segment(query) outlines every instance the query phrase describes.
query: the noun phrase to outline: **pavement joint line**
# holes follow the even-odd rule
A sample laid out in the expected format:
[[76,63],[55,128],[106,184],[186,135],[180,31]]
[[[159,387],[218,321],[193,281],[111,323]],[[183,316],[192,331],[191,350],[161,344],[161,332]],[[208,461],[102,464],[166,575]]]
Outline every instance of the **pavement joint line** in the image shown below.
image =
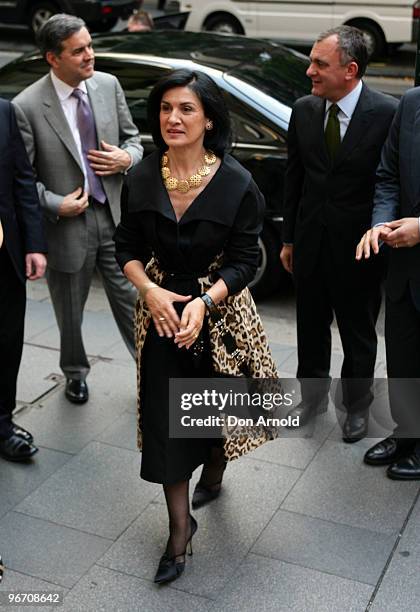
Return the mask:
[[[309,466],[314,460],[325,444],[328,439],[328,436],[320,445],[318,449],[315,452],[313,456],[296,481],[292,486],[291,488],[281,503],[279,509],[281,509],[284,504],[298,483],[303,476]],[[312,517],[315,518],[317,517]]]
[[84,447],[79,451],[73,452],[64,450],[50,446],[42,445],[38,445],[38,448],[53,452],[60,453],[64,455],[68,455],[70,459],[71,458],[74,457],[86,447]]
[[[307,468],[301,468],[283,463],[279,463],[268,459],[262,458],[258,458],[258,461],[269,464],[275,466],[294,469],[296,470],[303,471]],[[244,460],[248,460],[252,458],[247,457],[244,457]],[[256,461],[255,458],[254,461]]]
[[[58,348],[50,346],[34,343],[30,341],[26,341],[25,340],[24,345],[30,346],[35,348],[39,348],[47,350],[51,350],[56,352],[60,352],[60,348]],[[44,332],[39,332],[42,333]]]
[[393,534],[387,534],[383,532],[372,529],[365,527],[359,527],[352,525],[335,521],[331,519],[321,518],[313,516],[303,513],[288,509],[278,508],[283,513],[287,513],[306,518],[310,518],[321,522],[341,527],[347,527],[352,529],[356,529],[362,531],[366,531],[370,533],[375,535],[389,537],[391,538]]
[[[33,519],[41,521],[79,533],[95,537],[102,540],[106,540],[111,546],[115,541],[114,539],[81,529],[76,528],[62,523],[58,523],[49,519],[34,515],[30,514],[29,512],[25,512],[21,510],[13,509],[8,513],[14,512],[21,515],[29,517]],[[49,476],[42,484],[43,484],[51,477],[56,473]],[[21,500],[19,503],[24,500]]]
[[420,498],[420,487],[413,501],[405,519],[401,528],[397,536],[392,549],[387,559],[380,577],[377,583],[373,592],[370,600],[364,612],[369,612],[373,604],[377,594],[381,586],[387,571],[395,554],[397,548],[401,540],[405,530],[417,503]]
[[[331,519],[326,519],[310,514],[306,513],[302,515],[316,520],[322,520],[336,525],[341,526],[363,530],[367,530],[385,536],[392,537],[395,533],[395,529],[393,532],[381,531],[372,530],[366,527],[363,527],[358,525],[352,524],[345,522],[341,522],[335,521]],[[282,507],[279,508],[283,511],[294,512]],[[283,504],[285,500],[281,503]],[[295,514],[300,514],[299,512]]]
[[[23,571],[14,569],[6,564],[4,559],[3,557],[3,561],[5,568],[10,570],[21,575],[39,580],[41,580],[46,583],[67,591],[68,592],[69,591],[69,587],[68,586],[64,586],[58,583],[56,583],[48,579],[42,578],[43,577],[33,575]],[[63,595],[66,596],[67,592]]]
[[371,583],[352,578],[326,570],[322,570],[318,568],[289,560],[285,560],[268,554],[257,553],[252,551],[249,553],[254,556],[259,557],[266,559],[276,560],[286,564],[310,570],[331,576],[337,577],[345,580],[370,587],[374,587],[376,583]]

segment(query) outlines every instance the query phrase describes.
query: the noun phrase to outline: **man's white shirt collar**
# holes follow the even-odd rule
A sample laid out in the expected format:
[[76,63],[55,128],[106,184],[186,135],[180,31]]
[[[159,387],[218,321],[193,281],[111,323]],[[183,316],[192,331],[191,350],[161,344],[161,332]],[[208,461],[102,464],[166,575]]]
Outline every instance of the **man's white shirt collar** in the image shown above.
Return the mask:
[[[360,97],[363,85],[361,79],[357,86],[348,94],[337,102],[336,103],[342,113],[350,119],[353,114]],[[328,100],[326,102],[326,114],[329,110],[334,103]]]
[[[69,98],[73,92],[75,88],[69,85],[57,77],[51,69],[50,74],[52,82],[60,101],[63,101]],[[85,81],[81,81],[78,85],[77,88],[83,91],[87,94],[87,89]]]

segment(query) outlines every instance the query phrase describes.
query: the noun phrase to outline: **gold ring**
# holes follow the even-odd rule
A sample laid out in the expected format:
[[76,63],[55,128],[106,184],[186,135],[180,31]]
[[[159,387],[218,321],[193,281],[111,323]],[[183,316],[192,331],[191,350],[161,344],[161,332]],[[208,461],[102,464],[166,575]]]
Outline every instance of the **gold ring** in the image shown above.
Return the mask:
[[157,320],[162,321],[166,321],[165,317],[159,317],[159,319]]
[[199,333],[196,332],[193,336],[194,339],[198,338],[199,334]]

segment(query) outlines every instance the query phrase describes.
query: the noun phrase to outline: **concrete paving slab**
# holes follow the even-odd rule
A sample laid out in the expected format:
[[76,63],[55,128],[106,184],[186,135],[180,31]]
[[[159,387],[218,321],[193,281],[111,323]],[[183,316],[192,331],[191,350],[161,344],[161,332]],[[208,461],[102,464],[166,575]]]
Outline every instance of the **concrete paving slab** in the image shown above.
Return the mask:
[[296,346],[285,345],[277,343],[271,342],[270,347],[272,354],[278,368],[282,370],[282,364],[289,359],[292,355],[296,354]]
[[[174,588],[210,598],[216,597],[247,553],[299,476],[300,471],[256,461],[246,461],[239,459],[228,466],[224,477],[223,494],[209,506],[192,512],[198,523],[198,530],[193,541],[194,556],[187,559],[188,571],[175,583]],[[160,557],[166,545],[168,520],[166,508],[163,502],[163,496],[159,496],[121,536],[98,563],[125,573],[149,579],[153,578]],[[191,487],[191,493],[200,473],[198,469]]]
[[[16,512],[11,512],[0,520],[0,538],[2,550],[2,556],[7,560],[7,564],[11,569],[58,584],[65,587],[72,587],[89,569],[111,544],[109,540],[85,533],[46,521],[30,517]],[[83,554],[79,553],[83,548]]]
[[36,281],[29,282],[26,284],[27,298],[28,300],[41,301],[49,301],[50,296],[48,287],[45,277]]
[[224,612],[254,612],[258,609],[267,612],[364,612],[372,590],[371,586],[291,564],[250,554],[231,579],[214,604],[211,612],[223,611]]
[[116,539],[158,493],[158,487],[139,479],[139,453],[99,443],[93,442],[58,471],[17,506],[15,510],[40,518],[107,538]]
[[30,342],[33,337],[45,331],[50,328],[56,327],[57,325],[52,305],[48,302],[44,302],[33,299],[28,299],[27,303],[25,321],[25,342]]
[[99,362],[93,365],[88,379],[90,398],[87,403],[80,405],[71,403],[65,397],[63,384],[59,390],[40,404],[36,404],[23,414],[20,420],[21,424],[32,431],[40,445],[72,453],[76,453],[108,427],[130,406],[134,409],[136,405],[134,363],[132,371],[107,362]]
[[64,606],[60,608],[60,612],[101,612],[106,611],[131,612],[142,609],[146,612],[196,612],[208,612],[210,602],[202,598],[198,597],[165,587],[160,587],[150,582],[94,565],[86,575],[66,596]]
[[[34,490],[52,474],[63,466],[71,457],[70,455],[46,449],[41,449],[29,463],[16,463],[10,462],[0,459],[0,517],[5,514],[13,508],[23,499]],[[20,422],[18,418],[16,422]]]
[[[44,592],[59,593],[62,598],[67,594],[68,589],[43,580],[14,571],[8,568],[6,560],[4,559],[6,566],[2,582],[0,584],[0,592],[9,591],[17,593],[25,593],[40,591]],[[13,610],[28,612],[37,611],[47,612],[58,608],[44,605],[41,606],[31,605],[20,606],[0,605],[0,612],[9,612]],[[58,609],[61,610],[61,605]]]
[[111,360],[115,363],[121,365],[130,366],[133,364],[133,360],[123,340],[119,339],[117,342],[106,350],[106,357]]
[[137,415],[131,412],[126,412],[113,421],[109,427],[103,430],[100,434],[96,436],[96,440],[102,442],[116,446],[121,448],[125,448],[130,450],[137,451]]
[[[85,309],[83,325],[83,338],[86,351],[88,355],[101,355],[106,357],[107,349],[114,345],[120,337],[118,329],[111,313],[108,311],[91,312]],[[59,349],[60,342],[58,328],[55,326],[31,337],[31,342],[47,347]]]
[[24,403],[31,403],[54,388],[57,384],[56,380],[47,378],[52,374],[60,373],[59,364],[59,354],[58,352],[25,344],[23,351],[22,360],[19,372],[17,386],[17,401]]
[[262,446],[245,457],[248,458],[253,458],[299,469],[305,469],[334,428],[333,414],[331,410],[327,413],[316,418],[316,421],[296,430],[290,430],[283,428],[280,432],[280,437],[273,441]]
[[316,519],[299,514],[279,510],[271,520],[252,549],[253,553],[300,565],[364,583],[375,585],[379,578],[394,544],[395,537],[380,533]]
[[415,508],[409,520],[406,528],[396,550],[389,567],[386,572],[372,606],[371,612],[418,612],[420,605],[420,583],[419,579],[420,557],[420,501],[418,500]]
[[401,527],[418,489],[416,482],[393,482],[386,478],[384,469],[367,466],[362,461],[364,449],[358,446],[326,441],[293,490],[282,505],[282,509],[296,512],[317,518],[392,535],[396,533]]

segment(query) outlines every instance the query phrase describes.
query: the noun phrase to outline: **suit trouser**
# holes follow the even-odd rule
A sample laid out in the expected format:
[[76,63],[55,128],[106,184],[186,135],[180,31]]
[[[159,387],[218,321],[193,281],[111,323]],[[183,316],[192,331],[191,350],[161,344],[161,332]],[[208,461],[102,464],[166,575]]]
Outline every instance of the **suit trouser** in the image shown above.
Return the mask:
[[355,412],[365,410],[370,404],[373,398],[370,390],[374,373],[377,349],[377,339],[375,327],[379,312],[381,300],[379,277],[373,278],[370,284],[364,283],[359,286],[353,281],[340,275],[335,267],[335,260],[330,248],[328,237],[325,232],[321,239],[321,247],[319,257],[310,276],[296,279],[296,288],[298,363],[297,377],[301,380],[302,400],[319,403],[328,395],[330,383],[331,341],[331,325],[335,314],[344,354],[344,358],[341,370],[342,386],[340,399],[348,411]]
[[0,378],[0,437],[8,437],[11,433],[12,413],[16,403],[16,384],[22,353],[24,334],[24,320],[26,304],[26,290],[25,285],[18,277],[8,254],[4,247],[0,251]]
[[112,237],[115,230],[108,204],[101,204],[93,201],[85,211],[88,236],[87,256],[83,266],[77,273],[66,273],[48,268],[47,279],[60,333],[60,366],[66,377],[78,380],[84,380],[89,372],[90,368],[83,341],[82,334],[83,311],[88,295],[95,269],[99,271],[110,306],[121,335],[131,354],[135,358],[134,333],[134,307],[137,296],[137,292],[122,273],[115,259],[115,247]]
[[414,307],[409,288],[398,302],[392,301],[387,297],[386,302],[385,331],[388,383],[389,397],[392,417],[396,424],[394,435],[398,437],[420,439],[420,312]]

